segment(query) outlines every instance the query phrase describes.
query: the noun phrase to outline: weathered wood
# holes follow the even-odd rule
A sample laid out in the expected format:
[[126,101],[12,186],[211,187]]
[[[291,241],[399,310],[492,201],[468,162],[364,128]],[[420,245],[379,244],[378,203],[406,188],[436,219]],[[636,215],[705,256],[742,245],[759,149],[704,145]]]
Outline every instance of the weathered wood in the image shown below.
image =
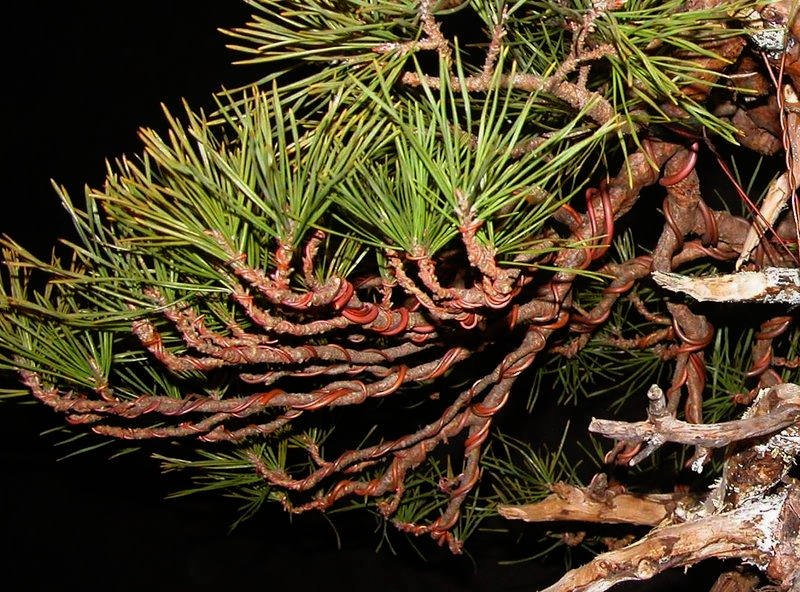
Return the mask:
[[747,271],[724,275],[707,277],[691,277],[669,272],[653,272],[652,277],[662,287],[671,291],[684,293],[699,301],[722,302],[753,302],[791,304],[800,304],[800,270],[791,268],[782,268],[768,267],[759,272]]
[[619,523],[645,525],[656,525],[663,521],[675,508],[679,500],[686,498],[686,495],[657,494],[643,495],[606,491],[606,496],[598,496],[588,488],[581,488],[562,483],[555,483],[553,487],[553,493],[540,502],[514,506],[501,506],[497,509],[503,517],[531,522],[566,521],[582,521],[596,523]]
[[[638,442],[648,442],[648,454],[664,443],[669,442],[713,448],[719,448],[738,441],[746,440],[778,432],[797,422],[800,418],[800,386],[789,384],[773,387],[772,391],[777,398],[776,403],[767,414],[753,416],[727,422],[711,424],[694,424],[682,421],[670,416],[655,415],[652,411],[652,400],[648,420],[640,422],[625,422],[592,418],[588,431],[621,441]],[[637,454],[629,463],[635,464],[643,459],[642,454]]]
[[[792,509],[799,492],[783,490],[779,493],[761,498],[729,512],[709,516],[688,522],[656,529],[635,543],[623,548],[598,555],[590,563],[569,572],[560,580],[542,592],[601,592],[620,582],[634,580],[646,580],[669,568],[692,565],[709,558],[738,558],[765,568],[775,568],[773,580],[785,585],[787,590],[797,579],[797,572],[789,573],[787,569],[797,569],[798,565],[794,552],[797,542],[788,540],[786,530],[794,528],[792,521],[796,516]],[[790,503],[790,509],[784,512],[784,506]]]

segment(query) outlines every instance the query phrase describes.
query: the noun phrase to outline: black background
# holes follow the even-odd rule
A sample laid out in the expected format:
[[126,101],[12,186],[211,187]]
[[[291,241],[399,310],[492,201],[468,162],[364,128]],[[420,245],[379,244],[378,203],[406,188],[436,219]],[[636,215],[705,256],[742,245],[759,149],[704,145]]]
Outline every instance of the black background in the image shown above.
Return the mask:
[[[102,450],[59,461],[64,451],[54,448],[55,436],[38,436],[40,431],[60,424],[60,417],[36,405],[0,404],[0,565],[6,590],[37,590],[79,587],[85,590],[202,590],[247,585],[266,589],[433,590],[535,590],[554,581],[563,570],[562,556],[555,554],[549,565],[535,562],[503,567],[497,561],[521,556],[513,538],[481,533],[467,544],[476,561],[439,552],[427,538],[418,541],[428,560],[419,559],[398,535],[393,537],[398,554],[374,550],[379,540],[374,519],[364,512],[333,516],[342,545],[339,550],[333,529],[318,515],[290,518],[271,507],[228,535],[228,527],[237,515],[231,503],[214,496],[165,501],[164,496],[181,485],[173,478],[160,475],[158,466],[142,452],[110,461]],[[13,17],[6,15],[3,37],[4,104],[0,229],[41,256],[47,255],[57,237],[71,236],[68,220],[50,186],[51,177],[79,198],[83,184],[101,185],[105,159],[139,150],[136,129],[142,125],[163,129],[160,101],[177,112],[183,96],[195,107],[211,106],[211,92],[258,79],[259,69],[229,66],[234,56],[216,29],[244,23],[250,10],[238,1],[140,0],[131,3],[94,1],[19,3]],[[695,568],[689,577],[661,576],[646,589],[667,590],[679,582],[688,590],[705,590],[714,579]]]

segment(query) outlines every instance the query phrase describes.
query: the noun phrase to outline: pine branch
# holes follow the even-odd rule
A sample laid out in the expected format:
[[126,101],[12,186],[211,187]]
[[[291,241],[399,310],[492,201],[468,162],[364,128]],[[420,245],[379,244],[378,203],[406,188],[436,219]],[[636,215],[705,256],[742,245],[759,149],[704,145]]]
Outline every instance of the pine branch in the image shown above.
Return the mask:
[[[757,561],[777,586],[795,586],[796,547],[790,545],[797,493],[786,477],[798,458],[797,432],[800,404],[794,394],[800,334],[787,314],[755,312],[743,322],[660,289],[718,302],[794,303],[797,290],[796,97],[799,73],[794,15],[783,3],[651,0],[568,2],[252,0],[253,22],[229,32],[249,63],[274,68],[251,88],[219,94],[216,113],[167,114],[167,133],[142,130],[143,154],[110,164],[104,187],[87,191],[81,210],[63,189],[58,191],[79,235],[47,262],[6,238],[0,302],[0,366],[18,375],[31,394],[77,426],[111,438],[188,440],[200,447],[193,459],[163,459],[167,467],[197,469],[200,490],[222,490],[245,501],[249,513],[269,499],[294,513],[369,505],[403,532],[427,536],[456,552],[497,500],[505,515],[533,519],[565,518],[658,526],[639,542],[598,557],[551,588],[601,590],[620,580],[647,578],[664,569],[722,555]],[[664,393],[652,389],[645,422],[594,421],[591,428],[618,441],[610,451],[594,450],[600,464],[635,465],[668,441],[696,446],[688,464],[699,471],[708,462],[721,476],[711,492],[629,493],[598,478],[584,488],[562,442],[555,453],[537,453],[539,443],[489,437],[509,410],[522,408],[515,389],[525,372],[532,377],[531,405],[546,405],[545,392],[585,408],[590,395],[616,413],[652,382],[670,384]],[[659,453],[637,471],[666,481],[686,459]],[[729,143],[740,139],[745,151],[784,152],[786,159],[728,164]],[[712,166],[731,181],[732,192],[715,195]],[[757,269],[721,276],[738,257]],[[788,39],[777,45],[762,27],[775,23]],[[375,411],[380,420],[328,434]],[[731,419],[736,404],[752,404],[742,419]],[[724,460],[710,449],[730,446]]]
[[707,424],[695,425],[677,420],[668,413],[663,392],[655,384],[648,392],[648,419],[644,422],[632,423],[593,419],[588,429],[592,432],[621,441],[646,443],[645,447],[629,461],[629,465],[634,465],[642,460],[660,446],[667,442],[701,446],[708,448],[720,448],[742,440],[747,440],[778,432],[796,423],[800,415],[800,392],[794,384],[777,385],[772,390],[773,396],[777,397],[778,403],[767,415],[749,418],[717,424]]

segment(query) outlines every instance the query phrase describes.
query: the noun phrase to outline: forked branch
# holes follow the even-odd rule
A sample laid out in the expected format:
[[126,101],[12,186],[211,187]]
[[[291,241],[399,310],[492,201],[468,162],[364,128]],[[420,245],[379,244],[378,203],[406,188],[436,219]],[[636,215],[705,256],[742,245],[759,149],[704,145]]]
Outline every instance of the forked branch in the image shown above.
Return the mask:
[[663,392],[657,385],[653,385],[648,392],[650,403],[648,409],[648,420],[641,422],[628,422],[592,419],[588,431],[621,441],[640,443],[646,443],[645,447],[628,462],[632,466],[645,458],[663,444],[669,442],[713,448],[720,448],[739,441],[747,440],[777,432],[797,422],[800,417],[800,387],[793,384],[782,384],[773,388],[773,392],[777,399],[777,403],[768,414],[756,416],[715,424],[694,424],[679,420],[666,412]]
[[[800,506],[800,491],[796,488],[757,500],[731,511],[657,529],[632,545],[599,555],[586,565],[570,571],[563,578],[542,592],[602,592],[623,581],[643,581],[673,567],[689,566],[709,558],[738,558],[769,569],[777,566],[784,560],[792,561],[795,570],[799,567],[797,551],[797,523]],[[798,571],[782,577],[787,589],[798,581]],[[780,568],[785,575],[788,564]]]

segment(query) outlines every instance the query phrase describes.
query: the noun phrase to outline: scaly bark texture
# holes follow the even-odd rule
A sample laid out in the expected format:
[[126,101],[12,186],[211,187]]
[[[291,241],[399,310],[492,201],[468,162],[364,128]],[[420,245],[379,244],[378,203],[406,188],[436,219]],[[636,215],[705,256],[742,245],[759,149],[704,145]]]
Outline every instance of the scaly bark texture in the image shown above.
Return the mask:
[[[798,302],[800,139],[800,40],[793,2],[616,0],[523,2],[346,0],[322,2],[252,0],[254,21],[229,33],[250,62],[271,68],[251,91],[228,94],[212,116],[187,110],[185,121],[169,114],[169,134],[141,131],[146,153],[111,165],[105,187],[87,192],[84,211],[60,194],[81,238],[64,257],[42,262],[6,238],[0,312],[0,365],[17,373],[28,392],[81,429],[120,440],[184,440],[200,448],[195,459],[163,459],[168,466],[202,471],[201,489],[232,489],[254,510],[269,499],[293,513],[323,511],[349,503],[372,506],[403,533],[425,535],[457,554],[485,508],[526,521],[570,520],[654,526],[650,533],[568,573],[548,590],[598,590],[710,558],[739,558],[783,590],[798,590],[798,488],[790,473],[800,451],[797,328],[787,306]],[[711,490],[631,492],[599,475],[587,486],[555,482],[541,502],[520,504],[503,497],[502,475],[489,442],[508,407],[523,407],[513,387],[524,373],[534,374],[536,405],[553,405],[552,392],[584,404],[579,392],[605,391],[614,410],[634,391],[641,422],[596,418],[588,429],[616,441],[602,460],[615,479],[668,443],[693,446],[687,466],[701,474],[719,449],[721,477]],[[691,300],[777,305],[745,316]],[[748,586],[749,576],[730,576],[718,586]],[[756,161],[754,154],[784,157]]]

